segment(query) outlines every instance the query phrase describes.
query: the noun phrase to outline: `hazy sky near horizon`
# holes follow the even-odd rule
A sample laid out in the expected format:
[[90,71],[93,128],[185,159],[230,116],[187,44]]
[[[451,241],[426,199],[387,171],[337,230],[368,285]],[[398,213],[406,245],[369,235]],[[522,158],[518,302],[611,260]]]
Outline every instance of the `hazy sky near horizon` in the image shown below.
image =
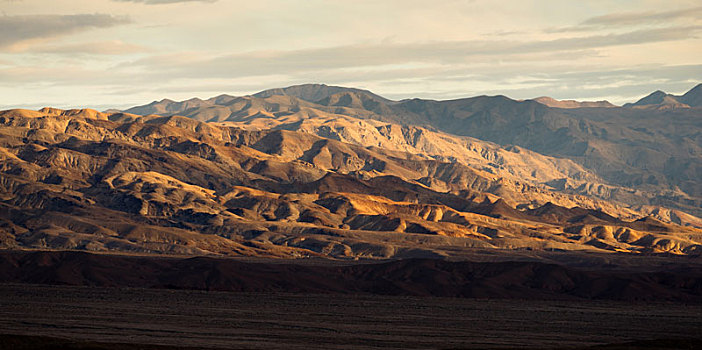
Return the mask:
[[438,99],[500,94],[519,99],[548,95],[560,99],[596,100],[607,99],[617,104],[633,101],[657,89],[680,94],[702,81],[702,5],[698,0],[542,1],[437,0],[431,3],[415,0],[295,1],[271,0],[0,0],[0,108],[65,107],[122,108],[165,98],[180,100],[192,97],[206,98],[221,94],[244,95],[265,89],[304,83],[322,83],[363,88],[393,99],[416,97]]

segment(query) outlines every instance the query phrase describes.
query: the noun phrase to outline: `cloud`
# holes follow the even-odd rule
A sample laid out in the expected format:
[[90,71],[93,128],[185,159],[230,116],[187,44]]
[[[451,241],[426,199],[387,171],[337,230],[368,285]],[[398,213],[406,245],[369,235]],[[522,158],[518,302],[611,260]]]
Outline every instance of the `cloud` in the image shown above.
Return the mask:
[[40,40],[67,35],[73,33],[94,28],[103,28],[115,26],[131,22],[127,17],[121,17],[104,14],[78,14],[76,15],[35,15],[13,16],[0,16],[0,48],[7,48],[27,41]]
[[690,26],[671,27],[652,29],[646,29],[623,33],[559,39],[548,41],[536,42],[524,45],[523,47],[528,50],[548,50],[579,49],[603,47],[640,44],[680,40],[692,38],[702,29],[702,25]]
[[663,22],[668,23],[673,20],[687,18],[698,19],[702,13],[702,7],[696,7],[687,9],[657,12],[650,11],[646,12],[636,12],[618,13],[593,17],[588,19],[581,23],[581,25],[591,26],[593,25],[597,26],[601,25],[606,26],[617,26],[628,25],[649,24],[655,22]]
[[[93,20],[67,20],[72,16],[24,16],[0,17],[0,62],[0,103],[47,101],[74,103],[144,102],[165,97],[185,99],[192,96],[207,97],[223,93],[249,93],[267,88],[310,82],[316,82],[366,88],[393,99],[416,97],[444,99],[487,94],[503,94],[517,99],[548,95],[561,99],[610,99],[614,102],[628,102],[659,88],[675,93],[688,89],[690,79],[702,76],[702,66],[680,66],[678,70],[665,68],[673,65],[698,64],[702,19],[698,10],[692,11],[699,20],[679,11],[667,11],[660,7],[628,7],[659,12],[620,13],[591,17],[602,12],[583,13],[553,21],[539,21],[525,26],[518,24],[487,26],[478,20],[474,26],[457,26],[443,34],[439,22],[453,23],[440,16],[427,16],[417,0],[416,16],[399,16],[404,21],[362,21],[368,6],[361,6],[344,17],[359,22],[332,27],[318,20],[328,14],[320,0],[294,13],[293,6],[272,6],[265,0],[231,19],[231,11],[219,11],[235,1],[204,2],[169,0],[114,0],[102,2],[89,11],[107,13],[116,6],[136,20],[145,20],[152,25],[175,24],[167,28],[144,28],[132,25],[98,31],[94,28],[114,26],[127,22],[129,18],[89,14]],[[577,25],[598,31],[573,31],[550,35],[542,32],[543,25]],[[394,28],[401,28],[407,17],[425,35],[403,35]],[[183,9],[193,7],[206,11],[201,17]],[[655,14],[663,15],[667,20],[645,19]],[[63,13],[71,9],[61,8],[54,13]],[[62,35],[61,40],[45,40]],[[424,15],[426,22],[415,21]],[[17,19],[25,18],[26,25]]]
[[592,52],[587,50],[607,47],[681,40],[693,37],[701,30],[702,26],[691,26],[642,30],[619,34],[598,35],[529,42],[513,41],[470,41],[391,44],[356,45],[283,51],[260,51],[211,57],[185,53],[154,56],[124,65],[150,72],[161,72],[163,76],[196,77],[235,77],[280,74],[293,74],[308,71],[369,67],[385,69],[400,65],[424,64],[449,66],[470,63],[478,57],[489,57],[493,61],[514,59],[514,55],[545,54],[556,56],[560,54],[571,55],[575,52]]
[[147,52],[151,50],[148,48],[143,46],[126,43],[118,40],[111,41],[95,42],[74,44],[60,45],[51,45],[36,47],[27,51],[34,53],[44,53],[59,54],[74,55],[78,54],[99,55],[122,55]]
[[635,26],[642,25],[649,26],[653,24],[668,24],[688,20],[695,22],[699,22],[702,17],[702,7],[694,7],[679,10],[661,11],[629,12],[616,13],[592,17],[574,26],[548,29],[547,32],[564,32],[583,31],[601,29],[611,27],[616,27]]
[[127,2],[142,3],[150,5],[167,4],[177,3],[196,2],[205,2],[212,3],[217,1],[219,0],[112,0],[114,1],[123,2]]

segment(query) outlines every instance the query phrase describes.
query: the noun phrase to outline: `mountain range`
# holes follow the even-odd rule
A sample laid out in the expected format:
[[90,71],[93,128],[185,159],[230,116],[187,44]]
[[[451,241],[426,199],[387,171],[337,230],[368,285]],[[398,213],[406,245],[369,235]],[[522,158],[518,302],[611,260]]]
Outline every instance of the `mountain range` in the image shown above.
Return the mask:
[[[570,175],[555,174],[549,169],[529,169],[539,181],[563,191],[623,202],[634,206],[661,205],[701,215],[702,191],[698,179],[702,178],[701,169],[700,112],[695,108],[654,109],[624,108],[553,108],[532,100],[516,101],[503,96],[484,96],[446,101],[413,99],[398,101],[391,101],[364,90],[310,84],[280,89],[274,89],[243,97],[220,96],[196,103],[193,99],[175,104],[167,100],[125,110],[137,114],[181,115],[200,121],[225,123],[235,127],[300,131],[366,146],[373,146],[417,152],[416,145],[389,146],[377,132],[384,127],[376,124],[392,124],[396,129],[421,130],[423,135],[436,131],[443,139],[468,136],[475,145],[479,140],[492,142],[508,149],[515,146],[557,159],[561,164],[568,159],[586,170],[572,170]],[[499,172],[499,167],[528,168],[499,156],[488,171]],[[702,84],[683,95],[686,102],[702,99]],[[418,150],[430,156],[447,159],[443,153],[445,146],[433,144],[433,150]],[[170,113],[158,112],[179,107],[183,108]],[[461,154],[465,147],[457,151],[453,147],[451,154]],[[401,144],[414,143],[419,140],[403,140]],[[483,169],[485,164],[468,164]],[[517,176],[524,179],[531,177],[522,173]],[[364,140],[354,134],[364,134]],[[636,104],[646,103],[644,98]],[[539,176],[545,172],[552,175]]]
[[606,103],[546,105],[543,99],[518,101],[502,96],[484,96],[444,101],[416,99],[392,101],[365,90],[313,84],[264,91],[248,96],[222,95],[205,100],[159,101],[121,111],[65,110],[46,108],[38,111],[10,110],[0,113],[0,243],[4,248],[69,250],[169,254],[277,257],[329,257],[338,259],[438,257],[465,258],[475,249],[599,252],[697,254],[702,253],[702,162],[702,109],[690,101],[699,101],[700,85],[678,98],[688,107],[660,108],[617,107]]
[[684,94],[679,96],[666,93],[660,90],[654,92],[634,103],[624,105],[625,107],[644,108],[679,108],[702,107],[702,84],[696,86]]
[[557,100],[553,98],[547,96],[544,96],[533,99],[533,100],[540,103],[550,107],[561,108],[612,108],[617,106],[605,100],[599,101],[586,101],[564,100]]

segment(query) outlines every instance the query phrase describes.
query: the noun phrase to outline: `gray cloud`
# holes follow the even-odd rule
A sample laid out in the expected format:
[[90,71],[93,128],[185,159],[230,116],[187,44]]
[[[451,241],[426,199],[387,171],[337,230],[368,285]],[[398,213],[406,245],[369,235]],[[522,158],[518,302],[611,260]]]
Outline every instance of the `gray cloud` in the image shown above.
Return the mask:
[[[674,69],[661,65],[623,70],[616,67],[604,67],[597,71],[583,71],[572,66],[572,61],[599,55],[600,48],[691,39],[702,30],[702,26],[690,26],[641,30],[618,34],[594,35],[552,40],[524,42],[503,40],[491,41],[436,42],[409,44],[356,45],[285,51],[262,51],[210,57],[189,53],[154,56],[124,64],[118,68],[150,81],[162,81],[161,88],[168,90],[177,81],[222,83],[228,79],[258,81],[275,79],[276,86],[310,82],[319,82],[368,88],[394,99],[413,97],[436,98],[456,98],[482,94],[503,94],[515,98],[530,98],[546,94],[562,99],[599,99],[610,95],[615,103],[629,102],[646,93],[653,85],[677,91],[693,76],[701,76],[702,66],[680,66]],[[233,84],[231,89],[220,92],[242,91]],[[488,90],[487,86],[500,86],[499,90]],[[532,62],[551,62],[547,67]],[[464,90],[469,85],[477,86],[475,90]],[[261,84],[261,89],[271,87],[271,84]]]
[[583,25],[597,25],[614,26],[629,25],[648,24],[656,22],[668,22],[679,19],[686,18],[698,19],[702,13],[702,7],[696,7],[687,9],[657,12],[638,12],[618,13],[593,17],[581,23]]
[[[611,46],[686,39],[693,37],[702,27],[679,27],[636,31],[626,33],[529,42],[507,41],[476,41],[359,45],[285,51],[261,51],[220,56],[206,56],[195,52],[152,56],[134,61],[125,61],[108,69],[91,69],[79,66],[68,68],[18,63],[12,67],[0,68],[0,86],[11,86],[18,83],[63,86],[91,85],[98,81],[103,85],[115,86],[115,90],[136,84],[157,91],[168,91],[178,84],[184,84],[193,89],[193,84],[200,84],[204,92],[207,84],[222,87],[222,92],[241,91],[234,82],[253,81],[261,82],[261,88],[289,84],[308,82],[320,82],[368,87],[385,87],[383,92],[392,98],[411,97],[457,97],[481,94],[503,93],[516,98],[527,98],[550,93],[557,98],[574,98],[608,96],[607,92],[633,96],[639,94],[634,87],[619,90],[615,85],[623,81],[644,80],[649,85],[664,81],[666,75],[683,82],[694,76],[701,76],[699,66],[681,68],[675,71],[658,68],[637,68],[630,71],[605,68],[597,72],[573,73],[572,61],[599,55],[599,48]],[[68,46],[40,46],[32,48],[33,52],[69,53],[74,50],[95,54],[115,54],[140,48],[119,42],[106,42],[100,45],[75,44]],[[465,86],[469,81],[480,82],[481,90],[454,90],[458,86]],[[442,86],[439,90],[421,90],[421,85],[431,85]],[[485,86],[502,86],[501,91],[486,91]],[[551,62],[546,68],[529,62]],[[402,91],[425,91],[412,96]],[[393,87],[407,87],[394,91]]]
[[237,77],[282,74],[288,75],[297,73],[337,69],[367,67],[381,67],[414,63],[448,65],[465,63],[478,57],[492,57],[497,60],[511,60],[515,55],[536,54],[550,54],[554,60],[560,54],[571,55],[575,52],[590,52],[586,50],[606,47],[680,40],[690,38],[702,29],[702,25],[644,30],[625,33],[569,38],[544,41],[521,42],[515,41],[482,41],[436,42],[412,44],[376,45],[358,45],[286,51],[263,51],[206,58],[194,55],[182,54],[155,56],[124,65],[127,67],[138,68],[150,72],[161,72],[164,78],[176,76],[184,78],[209,77]]
[[507,70],[503,73],[490,71],[472,78],[483,81],[501,81],[505,82],[500,90],[485,91],[488,94],[502,94],[524,98],[546,95],[561,99],[577,98],[582,99],[597,99],[609,96],[613,98],[615,103],[632,102],[658,89],[673,93],[681,93],[688,90],[700,82],[698,77],[702,77],[702,65],[678,65],[674,66],[656,65],[629,68],[592,70],[576,72],[558,69],[546,72],[522,72],[535,79],[524,86],[518,87],[512,87],[508,82],[513,71]]
[[131,22],[127,17],[119,17],[106,14],[79,14],[77,15],[38,15],[16,16],[0,16],[0,48],[30,40],[43,39],[62,36],[76,32],[94,28],[101,28],[110,27]]
[[178,3],[191,2],[207,2],[212,3],[217,1],[219,0],[112,0],[114,1],[123,2],[127,2],[142,3],[151,5],[166,4]]
[[702,30],[702,26],[697,25],[693,26],[682,26],[640,30],[624,33],[560,39],[534,43],[523,45],[527,49],[535,50],[552,49],[556,50],[567,49],[579,49],[626,45],[650,43],[688,39],[694,37],[696,33]]
[[149,48],[143,46],[126,43],[119,41],[105,41],[101,42],[95,42],[60,45],[49,45],[32,48],[29,52],[38,53],[47,53],[73,56],[82,54],[91,55],[122,55],[146,52],[150,50]]
[[673,22],[689,19],[697,22],[702,16],[702,7],[695,7],[680,10],[662,11],[632,12],[616,13],[605,15],[592,17],[574,26],[558,28],[551,28],[546,32],[570,32],[594,30],[610,27],[618,27],[644,25],[659,24],[669,24]]
[[[560,99],[594,100],[606,98],[615,103],[632,102],[657,89],[673,93],[683,93],[699,82],[693,78],[702,76],[702,65],[650,65],[626,68],[606,67],[597,70],[575,71],[568,65],[556,65],[545,67],[531,67],[515,63],[507,66],[486,64],[475,66],[471,65],[439,66],[432,68],[402,68],[383,70],[362,69],[295,72],[285,75],[271,75],[263,74],[246,79],[193,77],[184,79],[179,76],[166,77],[159,72],[140,74],[132,74],[120,69],[93,70],[77,67],[71,69],[34,66],[20,69],[0,69],[0,87],[14,88],[24,85],[30,97],[32,89],[51,83],[52,87],[77,91],[100,90],[137,104],[166,97],[185,99],[194,96],[205,98],[224,93],[239,95],[256,92],[267,88],[313,82],[365,88],[388,98],[399,100],[413,97],[443,99],[460,98],[478,95],[505,95],[519,100],[545,95]],[[51,77],[51,81],[46,80],[47,75]],[[37,108],[44,105],[36,104]]]

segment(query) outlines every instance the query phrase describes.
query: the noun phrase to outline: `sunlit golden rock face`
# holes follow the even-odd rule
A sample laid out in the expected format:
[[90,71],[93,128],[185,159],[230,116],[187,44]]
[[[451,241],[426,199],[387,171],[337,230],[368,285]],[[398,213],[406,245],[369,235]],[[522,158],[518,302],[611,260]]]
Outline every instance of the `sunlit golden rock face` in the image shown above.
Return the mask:
[[[566,103],[568,108],[549,108],[543,99],[516,101],[503,96],[485,96],[443,101],[412,99],[392,101],[364,90],[315,84],[306,84],[285,88],[268,90],[249,96],[238,97],[223,95],[206,100],[193,99],[181,102],[166,100],[132,108],[127,111],[142,114],[183,115],[196,120],[252,130],[272,129],[302,132],[357,145],[406,152],[445,162],[458,162],[526,187],[535,185],[560,192],[616,202],[667,220],[672,218],[656,208],[662,205],[673,210],[672,219],[685,216],[684,212],[702,217],[702,174],[697,164],[702,164],[702,148],[698,140],[702,84],[679,96],[656,92],[627,107],[618,107],[602,102],[555,101]],[[685,102],[685,109],[662,103],[665,99]],[[555,201],[570,206],[582,206],[582,203]],[[425,178],[424,182],[438,184],[434,178]]]
[[[3,247],[178,254],[279,257],[322,256],[340,258],[458,257],[469,254],[471,248],[496,249],[564,250],[641,253],[645,252],[700,253],[702,238],[701,221],[693,215],[648,204],[653,195],[644,191],[630,191],[630,203],[613,200],[627,188],[607,183],[600,176],[572,160],[547,156],[516,146],[505,147],[468,137],[457,136],[422,126],[402,125],[376,119],[354,117],[348,110],[332,111],[304,107],[293,113],[288,105],[279,104],[286,113],[261,116],[262,111],[239,118],[224,117],[208,123],[185,117],[96,112],[91,110],[13,110],[0,112],[0,241]],[[294,101],[292,96],[249,97],[266,103],[278,99]],[[321,98],[339,105],[346,97],[335,94]],[[363,97],[346,101],[352,106],[364,102]]]

